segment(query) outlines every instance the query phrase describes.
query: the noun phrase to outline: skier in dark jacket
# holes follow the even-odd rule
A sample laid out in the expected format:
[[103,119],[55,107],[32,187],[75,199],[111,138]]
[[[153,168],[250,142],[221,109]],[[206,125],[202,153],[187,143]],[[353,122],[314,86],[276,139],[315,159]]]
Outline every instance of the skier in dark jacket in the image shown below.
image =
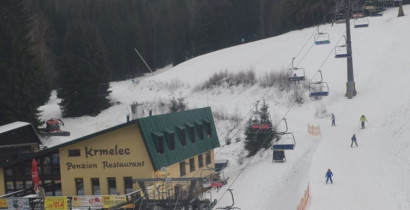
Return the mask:
[[357,148],[358,147],[357,140],[355,134],[353,134],[353,136],[351,138],[352,143],[351,144],[351,148],[353,145],[354,142]]
[[335,116],[332,112],[331,116],[332,126],[335,126]]
[[331,170],[329,168],[328,171],[327,171],[325,176],[326,180],[326,185],[330,179],[331,184],[333,184],[333,182],[332,178],[333,174]]

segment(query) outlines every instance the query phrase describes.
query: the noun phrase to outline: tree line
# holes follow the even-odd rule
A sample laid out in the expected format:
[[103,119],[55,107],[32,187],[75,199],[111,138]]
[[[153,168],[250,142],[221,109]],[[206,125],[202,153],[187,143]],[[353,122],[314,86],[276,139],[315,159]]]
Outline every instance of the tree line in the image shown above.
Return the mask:
[[38,119],[39,112],[37,108],[48,100],[51,89],[57,89],[57,96],[61,99],[60,108],[64,116],[95,115],[109,106],[109,81],[120,80],[141,75],[148,72],[146,66],[138,56],[134,49],[138,50],[153,70],[168,65],[175,65],[197,56],[220,49],[281,34],[290,30],[299,29],[319,23],[328,17],[328,13],[333,1],[329,0],[73,0],[69,1],[51,0],[1,0],[0,6],[0,125],[16,121],[26,121],[38,126],[42,123]]

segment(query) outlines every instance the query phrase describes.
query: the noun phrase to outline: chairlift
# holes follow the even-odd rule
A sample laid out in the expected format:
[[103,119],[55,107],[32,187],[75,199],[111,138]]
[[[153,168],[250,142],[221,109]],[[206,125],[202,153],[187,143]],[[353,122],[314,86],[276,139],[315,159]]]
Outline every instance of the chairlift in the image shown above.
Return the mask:
[[253,115],[251,118],[251,122],[250,122],[253,129],[257,129],[268,130],[272,128],[271,120],[269,115],[269,119],[265,120],[262,120],[260,117],[260,112],[258,110],[258,105],[259,101],[258,100],[255,108],[255,112],[254,110]]
[[329,87],[327,83],[325,82],[323,82],[323,77],[321,71],[322,70],[318,70],[318,71],[320,75],[320,81],[311,83],[309,85],[309,96],[312,97],[328,96],[329,92]]
[[330,40],[329,35],[328,33],[324,33],[319,31],[319,24],[317,28],[317,32],[314,36],[314,41],[316,45],[329,44],[330,44]]
[[232,190],[233,189],[227,189],[230,193],[231,194],[232,204],[230,206],[220,207],[216,208],[216,210],[232,210],[236,209],[241,210],[241,208],[237,207],[234,206],[234,196]]
[[335,49],[335,58],[346,58],[352,56],[347,52],[347,48],[346,45],[339,45],[341,46],[336,46]]
[[289,132],[288,131],[288,127],[287,123],[286,118],[283,118],[284,123],[285,121],[286,130],[277,134],[280,136],[280,139],[274,143],[272,147],[273,153],[272,162],[284,162],[286,161],[285,150],[294,150],[296,143],[293,133]]
[[294,56],[292,59],[292,66],[293,67],[289,68],[289,81],[298,81],[305,80],[305,72],[304,68],[300,68],[296,67],[293,65],[295,58]]
[[367,17],[358,17],[360,18],[355,18],[354,21],[354,28],[361,28],[368,27],[369,25],[369,21]]

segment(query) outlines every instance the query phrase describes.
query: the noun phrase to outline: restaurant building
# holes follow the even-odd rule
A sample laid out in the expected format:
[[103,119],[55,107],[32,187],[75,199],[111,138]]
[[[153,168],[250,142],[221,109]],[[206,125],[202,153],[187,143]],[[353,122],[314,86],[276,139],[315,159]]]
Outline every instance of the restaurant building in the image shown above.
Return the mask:
[[[31,174],[31,168],[32,158],[37,161],[40,185],[44,190],[46,196],[106,195],[115,195],[126,194],[138,190],[139,186],[132,180],[144,178],[191,177],[207,176],[213,172],[207,169],[215,167],[214,154],[214,149],[220,146],[210,107],[197,109],[136,119],[117,126],[52,147],[41,150],[34,149],[31,153],[22,153],[7,161],[0,161],[0,195],[15,193],[13,197],[22,196],[33,193],[33,186]],[[0,143],[7,140],[0,138]]]

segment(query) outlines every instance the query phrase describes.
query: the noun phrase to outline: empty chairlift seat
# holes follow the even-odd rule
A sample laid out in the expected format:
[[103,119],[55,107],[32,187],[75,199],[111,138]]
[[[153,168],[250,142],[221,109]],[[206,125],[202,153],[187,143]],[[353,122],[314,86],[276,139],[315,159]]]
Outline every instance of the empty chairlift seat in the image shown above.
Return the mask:
[[347,51],[346,45],[339,45],[341,46],[336,46],[335,49],[335,58],[345,58],[350,57],[350,55]]
[[314,39],[315,44],[318,45],[326,44],[330,44],[330,40],[329,35],[328,33],[324,33],[318,32],[320,33],[315,34]]
[[313,82],[309,84],[309,96],[312,97],[328,96],[329,94],[329,87],[327,83],[323,81],[322,71],[320,70],[318,70],[318,72],[320,76],[320,80],[316,82]]
[[364,28],[369,26],[369,21],[367,17],[362,17],[354,19],[354,27],[357,28]]

